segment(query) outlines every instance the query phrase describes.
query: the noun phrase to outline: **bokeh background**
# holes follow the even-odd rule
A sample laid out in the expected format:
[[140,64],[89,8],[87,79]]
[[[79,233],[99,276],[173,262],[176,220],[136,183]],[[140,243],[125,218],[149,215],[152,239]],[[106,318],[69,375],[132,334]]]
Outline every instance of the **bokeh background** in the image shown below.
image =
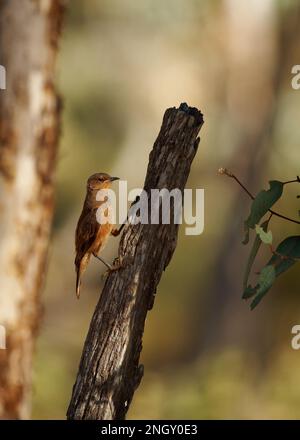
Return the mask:
[[[186,236],[182,227],[174,257],[159,286],[154,309],[147,316],[142,357],[145,368],[144,378],[135,396],[127,418],[300,418],[300,352],[291,349],[291,327],[300,323],[299,264],[283,276],[255,311],[251,312],[248,304],[241,300],[243,274],[249,249],[242,245],[243,223],[249,212],[249,199],[232,180],[217,175],[217,169],[223,165],[235,172],[254,194],[264,187],[270,179],[289,180],[299,175],[299,127],[300,93],[291,88],[291,67],[300,62],[300,2],[289,0],[164,0],[93,0],[87,1],[73,0],[69,2],[59,53],[57,80],[64,104],[63,123],[57,174],[55,218],[44,295],[44,314],[35,359],[33,409],[33,418],[64,418],[75,378],[83,344],[92,314],[103,285],[102,274],[105,268],[96,260],[91,262],[83,281],[83,293],[79,302],[75,298],[74,233],[84,196],[86,177],[95,172],[107,172],[127,180],[129,188],[142,187],[150,151],[159,130],[165,109],[186,102],[204,112],[205,124],[201,131],[201,143],[186,187],[205,189],[205,232],[199,236]],[[278,210],[295,218],[298,214],[300,188],[294,185],[289,187],[284,200],[278,204]],[[299,228],[274,217],[271,228],[277,244],[289,234],[299,233]],[[112,238],[103,255],[110,261],[116,256],[118,240]],[[263,251],[260,256],[262,263],[270,256]]]

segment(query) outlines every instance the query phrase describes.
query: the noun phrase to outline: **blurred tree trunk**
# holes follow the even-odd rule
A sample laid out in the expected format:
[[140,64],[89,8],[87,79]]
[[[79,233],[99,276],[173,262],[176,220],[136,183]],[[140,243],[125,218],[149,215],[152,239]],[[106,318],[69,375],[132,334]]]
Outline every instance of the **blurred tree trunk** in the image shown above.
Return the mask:
[[6,350],[0,350],[0,419],[12,418],[23,419],[29,417],[31,405],[31,385],[33,348],[41,313],[40,292],[46,267],[46,260],[53,209],[53,177],[57,152],[59,129],[59,100],[54,89],[54,65],[63,11],[62,1],[11,0],[0,2],[0,60],[6,69],[7,79],[6,90],[0,92],[0,173],[1,179],[0,202],[0,324],[6,327]]

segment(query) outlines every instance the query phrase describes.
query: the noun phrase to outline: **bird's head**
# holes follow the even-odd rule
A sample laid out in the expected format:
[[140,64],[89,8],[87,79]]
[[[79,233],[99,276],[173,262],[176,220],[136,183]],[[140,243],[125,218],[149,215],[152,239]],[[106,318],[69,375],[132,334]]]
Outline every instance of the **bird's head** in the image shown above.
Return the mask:
[[111,176],[106,173],[95,173],[88,178],[87,183],[87,188],[90,190],[98,190],[108,188],[110,187],[112,182],[119,179],[118,177],[113,177]]

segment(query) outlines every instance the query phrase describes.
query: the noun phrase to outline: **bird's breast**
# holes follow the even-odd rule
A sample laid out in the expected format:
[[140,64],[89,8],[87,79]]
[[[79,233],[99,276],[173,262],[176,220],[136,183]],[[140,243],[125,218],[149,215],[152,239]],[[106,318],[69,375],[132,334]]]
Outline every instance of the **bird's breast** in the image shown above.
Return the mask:
[[96,238],[91,248],[91,252],[95,252],[97,253],[102,249],[103,249],[107,241],[113,227],[113,225],[108,223],[107,223],[100,225],[99,229],[97,233]]

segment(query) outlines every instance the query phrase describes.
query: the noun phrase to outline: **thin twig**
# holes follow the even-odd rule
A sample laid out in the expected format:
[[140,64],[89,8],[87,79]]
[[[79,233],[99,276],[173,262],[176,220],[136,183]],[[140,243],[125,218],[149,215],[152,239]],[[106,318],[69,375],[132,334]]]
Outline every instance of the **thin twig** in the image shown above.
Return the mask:
[[[229,177],[233,178],[239,185],[248,195],[253,201],[256,198],[251,193],[241,182],[235,175],[225,168],[220,168],[217,172],[221,175],[226,175]],[[273,210],[269,209],[268,211],[273,215],[274,215],[285,220],[289,221],[293,223],[300,224],[300,221],[291,218],[281,214]],[[285,184],[297,182],[300,182],[300,180],[298,176],[297,175],[297,180],[295,180],[282,183]]]
[[289,184],[292,183],[300,183],[300,178],[298,175],[296,179],[284,182],[283,181],[283,185]]

